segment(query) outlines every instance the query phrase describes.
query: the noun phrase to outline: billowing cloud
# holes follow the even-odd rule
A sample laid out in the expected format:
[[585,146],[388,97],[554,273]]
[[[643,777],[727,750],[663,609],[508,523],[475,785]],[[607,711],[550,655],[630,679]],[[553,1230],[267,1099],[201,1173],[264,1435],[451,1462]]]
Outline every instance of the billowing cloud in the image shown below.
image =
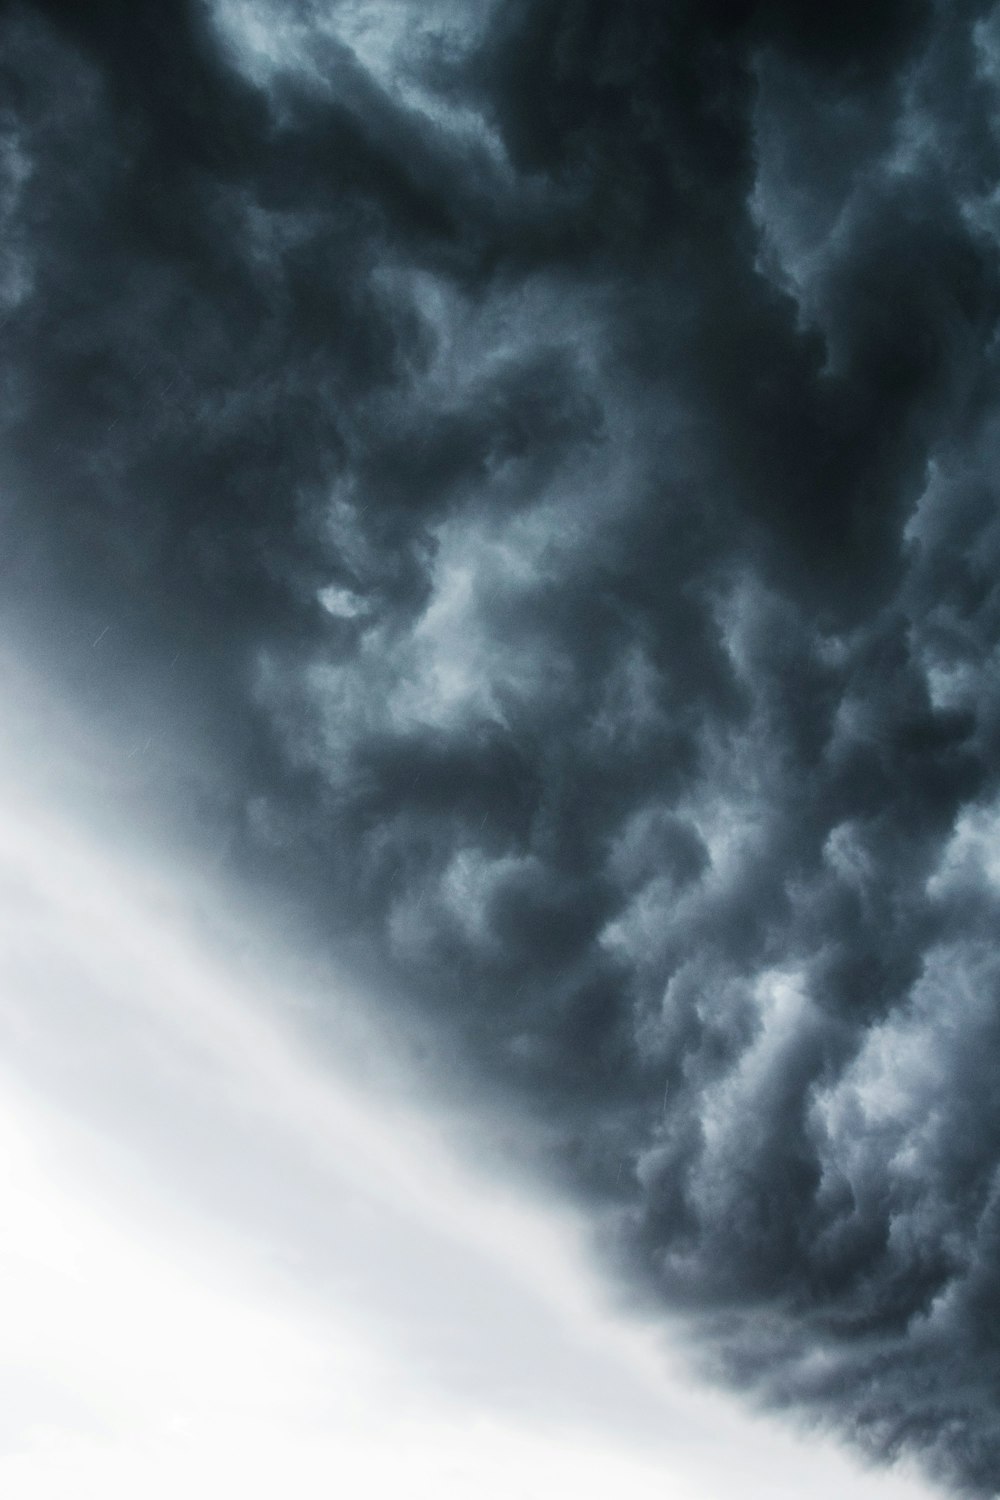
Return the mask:
[[999,32],[985,6],[882,3],[820,11],[793,5],[517,0],[503,5],[107,4],[26,4],[4,12],[3,214],[5,618],[13,637],[121,746],[134,790],[161,804],[240,881],[254,881],[438,1033],[462,1076],[483,1077],[535,1124],[538,1156],[596,1212],[618,1269],[676,1314],[718,1374],[842,1430],[879,1455],[914,1452],[955,1485],[986,1496],[1000,1487],[995,1051],[998,860],[995,454]]

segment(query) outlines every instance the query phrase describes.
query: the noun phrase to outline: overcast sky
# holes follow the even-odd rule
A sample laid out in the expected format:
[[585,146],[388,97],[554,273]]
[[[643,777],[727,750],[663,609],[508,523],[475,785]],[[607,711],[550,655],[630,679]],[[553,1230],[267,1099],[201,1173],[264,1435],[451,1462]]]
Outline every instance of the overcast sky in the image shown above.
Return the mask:
[[997,456],[1000,18],[973,0],[868,0],[831,7],[765,0],[0,0],[0,670],[3,686],[3,1105],[9,1125],[10,1421],[0,1429],[13,1497],[58,1493],[68,1467],[102,1495],[163,1479],[164,1493],[323,1488],[332,1463],[350,1464],[352,1490],[587,1492],[892,1494],[1000,1492],[1000,1093],[1000,726]]
[[[372,1023],[364,998],[327,985],[319,997],[275,942],[262,972],[256,940],[223,897],[192,876],[110,852],[91,826],[68,815],[50,781],[43,804],[36,772],[11,756],[8,736],[0,792],[0,1042],[0,1184],[0,1306],[5,1334],[0,1359],[0,1486],[14,1500],[217,1494],[420,1498],[621,1494],[624,1500],[709,1500],[730,1494],[864,1500],[932,1500],[913,1474],[869,1474],[831,1443],[789,1433],[692,1383],[663,1331],[622,1313],[596,1276],[579,1213],[539,1192],[510,1161],[488,1173],[471,1161],[459,1120],[423,1098],[398,1046]],[[339,1046],[316,1030],[319,1009],[339,1013]]]

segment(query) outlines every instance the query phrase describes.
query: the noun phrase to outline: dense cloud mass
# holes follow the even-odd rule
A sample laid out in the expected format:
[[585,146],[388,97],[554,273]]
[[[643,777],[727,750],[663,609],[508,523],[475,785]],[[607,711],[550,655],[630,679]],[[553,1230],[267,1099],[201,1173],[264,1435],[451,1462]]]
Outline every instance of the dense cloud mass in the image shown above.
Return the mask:
[[299,0],[45,1],[4,6],[0,50],[3,626],[85,709],[139,744],[168,733],[182,750],[148,777],[316,928],[350,938],[475,1067],[544,1126],[551,1164],[613,1223],[620,1266],[686,1317],[720,1376],[834,1425],[877,1454],[914,1453],[955,1486],[985,1497],[1000,1489],[1000,782],[1000,369],[1000,18],[964,0],[810,6],[786,0]]

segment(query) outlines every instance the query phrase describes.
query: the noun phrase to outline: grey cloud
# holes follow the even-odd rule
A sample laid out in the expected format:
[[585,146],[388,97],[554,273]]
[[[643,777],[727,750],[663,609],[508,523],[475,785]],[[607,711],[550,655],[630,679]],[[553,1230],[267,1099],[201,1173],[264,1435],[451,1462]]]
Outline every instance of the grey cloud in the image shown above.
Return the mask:
[[310,931],[376,973],[397,1004],[432,1018],[456,1060],[536,1121],[543,1165],[592,1205],[620,1274],[690,1320],[693,1342],[721,1376],[851,1434],[877,1453],[915,1452],[958,1488],[998,1489],[995,1156],[996,685],[995,28],[975,7],[698,5],[518,2],[484,12],[460,43],[432,35],[377,62],[305,7],[265,68],[188,6],[7,9],[5,195],[17,272],[4,332],[7,622],[69,695],[114,726],[167,721],[186,748],[185,774],[147,788],[205,841],[222,836],[233,877],[260,883]]

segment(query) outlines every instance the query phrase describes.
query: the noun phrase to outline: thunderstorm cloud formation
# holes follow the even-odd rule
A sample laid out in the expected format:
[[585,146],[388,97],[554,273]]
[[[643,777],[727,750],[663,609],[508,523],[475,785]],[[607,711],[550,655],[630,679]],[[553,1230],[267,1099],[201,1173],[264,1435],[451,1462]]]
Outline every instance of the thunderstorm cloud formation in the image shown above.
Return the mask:
[[0,386],[3,633],[123,750],[102,795],[156,799],[216,863],[380,981],[386,1004],[433,1027],[445,1057],[506,1099],[548,1172],[592,1208],[618,1276],[647,1310],[681,1317],[716,1378],[841,1433],[878,1456],[913,1455],[955,1489],[986,1497],[1000,1489],[1000,510],[1000,15],[967,0],[809,4],[780,0],[26,0],[0,10]]

